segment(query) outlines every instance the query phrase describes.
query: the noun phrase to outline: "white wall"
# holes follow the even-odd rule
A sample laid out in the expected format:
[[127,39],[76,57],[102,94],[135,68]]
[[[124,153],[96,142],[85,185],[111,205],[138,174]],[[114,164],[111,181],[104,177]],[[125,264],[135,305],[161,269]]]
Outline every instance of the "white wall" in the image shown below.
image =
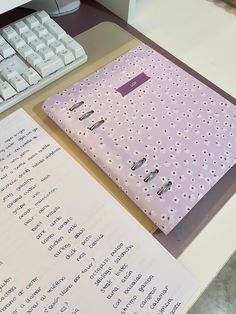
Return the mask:
[[128,22],[130,22],[134,16],[136,3],[136,0],[97,0],[97,2],[98,2],[107,8],[114,13]]

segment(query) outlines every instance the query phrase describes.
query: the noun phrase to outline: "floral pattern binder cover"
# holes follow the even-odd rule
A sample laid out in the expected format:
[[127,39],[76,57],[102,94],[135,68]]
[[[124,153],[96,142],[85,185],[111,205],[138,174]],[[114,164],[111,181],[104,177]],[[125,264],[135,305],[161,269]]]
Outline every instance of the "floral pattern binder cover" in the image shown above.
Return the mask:
[[118,185],[150,218],[165,234],[169,233],[195,205],[236,162],[236,106],[157,52],[143,43],[138,46],[69,88],[49,98],[43,105],[44,110]]

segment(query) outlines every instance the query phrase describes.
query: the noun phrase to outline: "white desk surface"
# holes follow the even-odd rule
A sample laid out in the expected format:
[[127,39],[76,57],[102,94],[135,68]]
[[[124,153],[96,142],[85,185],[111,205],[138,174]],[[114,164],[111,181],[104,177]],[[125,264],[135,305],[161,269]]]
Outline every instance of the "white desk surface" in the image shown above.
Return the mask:
[[[170,0],[137,0],[135,16],[130,24],[192,68],[234,97],[236,98],[236,91],[235,87],[236,77],[236,43],[235,39],[236,29],[236,10],[217,0],[180,0],[176,1]],[[236,192],[231,198],[185,250],[179,258],[182,263],[189,271],[195,275],[199,282],[199,289],[187,305],[184,314],[188,310],[203,292],[218,273],[234,252],[236,248],[236,230],[235,226],[236,216]]]
[[[236,98],[235,80],[236,78],[236,43],[235,39],[236,29],[236,11],[226,6],[219,1],[207,0],[180,0],[176,1],[170,0],[136,0],[136,13],[131,25],[139,30],[154,41],[230,94]],[[179,259],[188,270],[195,275],[199,282],[199,289],[187,305],[184,314],[186,312],[214,278],[236,249],[236,230],[235,226],[236,216],[236,192],[232,197],[199,234],[185,250],[181,255]]]

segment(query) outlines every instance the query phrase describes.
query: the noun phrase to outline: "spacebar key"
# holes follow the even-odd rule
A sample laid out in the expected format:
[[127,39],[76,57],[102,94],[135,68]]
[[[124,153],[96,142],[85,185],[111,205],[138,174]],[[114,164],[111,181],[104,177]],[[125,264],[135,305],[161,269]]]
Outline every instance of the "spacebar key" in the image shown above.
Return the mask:
[[40,74],[43,77],[47,76],[64,66],[64,64],[61,58],[57,57],[54,56],[54,57],[46,61],[41,62],[37,64],[36,65],[36,69]]

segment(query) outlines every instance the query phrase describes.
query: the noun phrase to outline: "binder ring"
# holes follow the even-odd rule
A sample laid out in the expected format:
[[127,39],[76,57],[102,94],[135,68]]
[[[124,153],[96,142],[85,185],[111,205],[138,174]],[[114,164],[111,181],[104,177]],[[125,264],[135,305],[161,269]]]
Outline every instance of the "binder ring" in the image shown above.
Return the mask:
[[158,194],[160,196],[168,190],[169,190],[169,189],[172,184],[172,183],[173,182],[169,181],[163,185],[157,192],[157,196]]
[[146,162],[146,158],[145,157],[140,160],[136,162],[134,162],[132,168],[131,166],[131,170],[135,171],[136,169],[140,167]]
[[97,128],[101,126],[105,121],[106,120],[101,119],[103,120],[100,120],[95,123],[90,127],[88,128],[91,132],[92,131]]
[[146,183],[153,179],[159,171],[160,170],[156,169],[155,170],[151,172],[144,178],[144,182],[146,182]]
[[92,111],[89,111],[83,114],[79,119],[81,121],[87,118],[94,113],[94,110],[90,110]]
[[75,103],[71,108],[70,106],[69,111],[72,111],[77,108],[84,104],[84,101],[82,101]]

